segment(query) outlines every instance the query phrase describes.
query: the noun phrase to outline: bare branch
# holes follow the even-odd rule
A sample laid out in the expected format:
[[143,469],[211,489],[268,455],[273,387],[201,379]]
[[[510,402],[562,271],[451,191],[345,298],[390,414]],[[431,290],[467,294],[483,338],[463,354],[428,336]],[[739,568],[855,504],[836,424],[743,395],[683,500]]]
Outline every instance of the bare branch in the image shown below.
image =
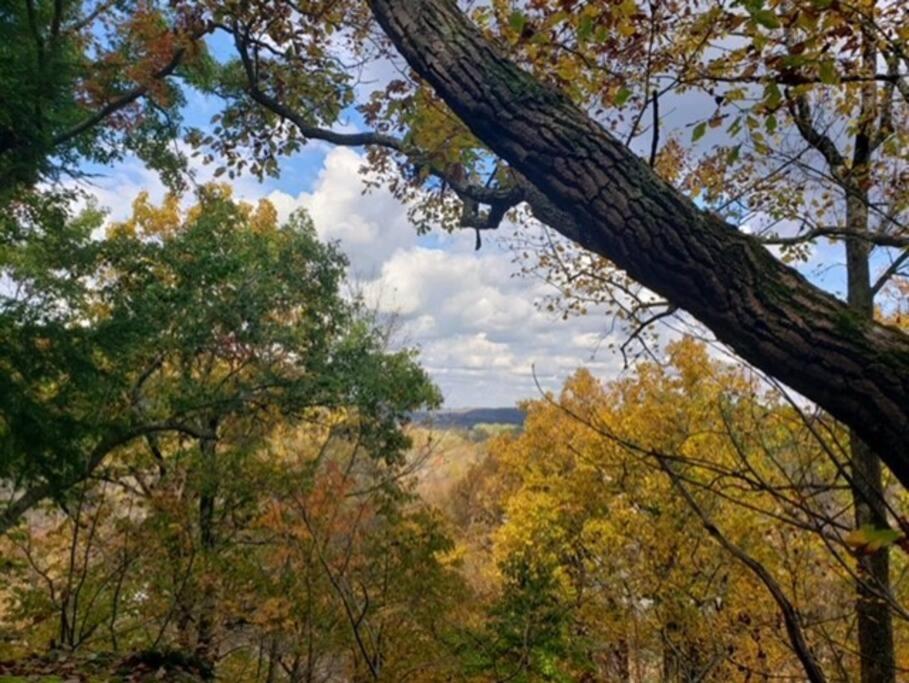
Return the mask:
[[901,248],[909,247],[909,237],[878,232],[861,232],[838,227],[822,226],[800,234],[788,237],[777,236],[760,238],[764,244],[773,245],[788,245],[802,243],[825,237],[830,238],[840,238],[864,240],[878,246]]
[[805,639],[800,615],[789,600],[778,583],[764,566],[727,538],[704,511],[679,479],[677,474],[667,462],[660,460],[660,464],[663,470],[670,478],[688,505],[701,521],[706,531],[715,539],[731,554],[755,574],[771,595],[782,613],[790,643],[793,647],[802,665],[809,680],[813,683],[825,683],[826,679]]
[[909,259],[909,248],[906,248],[884,271],[878,278],[872,286],[871,290],[873,295],[877,294],[893,276],[897,275],[900,269]]
[[831,138],[820,131],[815,127],[810,106],[805,95],[792,96],[791,92],[787,90],[786,94],[789,111],[798,129],[805,141],[822,155],[832,170],[842,167],[845,161],[842,155]]
[[[142,84],[115,98],[106,105],[77,124],[53,138],[52,145],[57,146],[65,143],[75,138],[96,125],[112,114],[128,106],[146,95],[149,90],[149,84]],[[151,77],[155,80],[161,80],[171,75],[179,65],[185,55],[186,49],[181,47],[177,49],[171,59],[166,65],[155,72]]]

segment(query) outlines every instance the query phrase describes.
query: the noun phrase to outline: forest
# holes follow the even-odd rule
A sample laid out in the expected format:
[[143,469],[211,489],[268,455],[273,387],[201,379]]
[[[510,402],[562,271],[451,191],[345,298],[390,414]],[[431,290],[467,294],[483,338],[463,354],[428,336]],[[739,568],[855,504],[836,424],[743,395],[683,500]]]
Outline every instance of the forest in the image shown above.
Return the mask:
[[890,0],[0,0],[0,683],[142,681],[568,683],[831,682],[892,683],[909,680],[909,4]]

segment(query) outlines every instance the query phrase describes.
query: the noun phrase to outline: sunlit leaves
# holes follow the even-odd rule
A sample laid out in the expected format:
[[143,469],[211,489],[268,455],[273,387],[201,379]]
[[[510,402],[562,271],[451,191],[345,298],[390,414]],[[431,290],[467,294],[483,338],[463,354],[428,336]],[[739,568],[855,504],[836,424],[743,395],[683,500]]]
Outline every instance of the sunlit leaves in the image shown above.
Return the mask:
[[[630,648],[642,668],[659,670],[669,632],[681,667],[698,665],[686,659],[690,648],[716,650],[715,669],[735,677],[742,667],[799,670],[787,647],[774,637],[775,606],[746,570],[711,541],[655,461],[653,452],[665,454],[721,529],[796,591],[823,592],[828,600],[809,609],[838,638],[848,638],[849,620],[839,618],[839,607],[852,601],[851,573],[839,563],[852,561],[848,554],[832,556],[825,539],[785,523],[794,502],[809,503],[797,493],[789,502],[773,493],[774,482],[786,491],[793,484],[789,474],[802,472],[807,491],[817,491],[837,476],[797,415],[771,394],[763,396],[748,374],[712,361],[700,344],[686,341],[670,345],[667,366],[643,362],[626,378],[602,385],[587,371],[578,371],[557,394],[526,404],[528,415],[523,434],[492,444],[490,460],[476,471],[492,496],[471,495],[499,525],[490,531],[503,605],[522,587],[536,588],[536,602],[526,595],[523,609],[513,607],[508,614],[536,635],[529,645],[513,644],[513,651],[527,655],[560,643],[558,633],[540,628],[549,605],[560,605],[575,629],[605,649],[619,642]],[[586,663],[575,661],[568,647],[557,652],[556,667],[570,677],[580,677]],[[843,491],[825,487],[825,499],[843,501]],[[894,535],[868,530],[876,540],[892,543]],[[864,544],[869,553],[884,546]],[[467,527],[472,536],[484,527]]]
[[852,548],[859,554],[873,554],[879,550],[889,547],[903,538],[903,534],[896,530],[888,528],[877,528],[867,523],[861,527],[850,532],[844,537],[844,542]]
[[633,94],[631,90],[626,87],[621,87],[617,92],[613,99],[616,106],[620,107],[624,105],[629,99]]

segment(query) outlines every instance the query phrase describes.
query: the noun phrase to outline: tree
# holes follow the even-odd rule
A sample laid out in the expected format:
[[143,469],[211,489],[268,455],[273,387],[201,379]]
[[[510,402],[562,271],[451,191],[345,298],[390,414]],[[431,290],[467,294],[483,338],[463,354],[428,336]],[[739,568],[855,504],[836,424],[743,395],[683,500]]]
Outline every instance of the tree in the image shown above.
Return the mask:
[[489,607],[489,621],[484,632],[472,636],[473,643],[467,644],[466,671],[491,675],[496,680],[535,681],[561,681],[576,680],[569,673],[582,671],[587,667],[575,665],[583,642],[571,635],[568,611],[561,601],[561,590],[553,568],[532,558],[524,557],[517,554],[504,560],[502,569],[504,584],[501,596]]
[[859,318],[843,304],[810,284],[794,271],[778,262],[756,241],[700,209],[660,179],[642,162],[556,90],[542,85],[510,61],[471,25],[453,4],[444,0],[428,0],[418,3],[371,2],[378,21],[406,59],[475,135],[529,180],[561,212],[572,219],[569,223],[551,222],[584,247],[601,253],[643,284],[693,314],[742,357],[773,374],[853,427],[880,453],[897,478],[909,484],[909,469],[902,455],[906,450],[906,369],[909,343],[903,333]]
[[[599,119],[630,142],[649,142],[650,164],[666,179],[696,196],[705,207],[739,224],[746,222],[762,242],[782,248],[783,261],[807,259],[817,242],[843,242],[848,305],[863,319],[872,320],[875,296],[905,269],[908,195],[901,179],[907,172],[903,150],[908,135],[904,46],[905,10],[886,3],[721,3],[708,7],[693,3],[654,2],[587,5],[569,14],[559,2],[533,4],[496,3],[491,11],[476,15],[482,29],[495,32],[508,49],[540,78],[552,80],[577,103],[597,110]],[[609,261],[541,239],[537,266],[561,289],[562,298],[551,302],[571,314],[604,303],[628,316],[636,328],[621,350],[650,323],[674,311],[670,303],[639,292]],[[871,584],[889,592],[888,549],[864,557],[862,572],[873,579],[860,584],[857,612],[865,665],[863,680],[894,680],[891,611],[866,591]],[[856,526],[887,527],[887,496],[878,460],[854,432],[850,437]],[[671,108],[699,93],[702,108],[683,123],[661,118],[660,107]],[[706,150],[701,139],[722,142]]]
[[[282,4],[267,9],[179,5],[179,11],[155,10],[155,21],[169,27],[189,25],[195,46],[207,31],[226,31],[233,39],[240,57],[219,74],[206,66],[188,74],[188,82],[238,99],[221,114],[219,130],[208,141],[198,134],[190,137],[225,153],[235,172],[251,164],[259,173],[276,171],[275,154],[296,149],[308,138],[388,150],[403,157],[418,182],[435,177],[460,198],[461,222],[479,230],[495,227],[510,207],[526,200],[537,216],[582,246],[604,255],[638,281],[695,315],[746,359],[767,370],[857,429],[903,482],[909,481],[904,461],[907,339],[888,327],[866,321],[774,259],[753,240],[700,209],[654,176],[649,168],[552,88],[546,87],[503,57],[448,1],[427,0],[418,4],[371,3],[380,24],[408,61],[474,134],[509,166],[495,169],[498,181],[487,187],[470,175],[480,157],[466,153],[455,159],[421,147],[419,134],[401,139],[386,133],[394,119],[374,133],[343,135],[319,126],[333,121],[351,96],[350,79],[331,51],[330,36],[338,32],[355,47],[363,45],[369,31],[360,3],[327,3],[299,13]],[[105,123],[107,107],[101,107],[82,130]],[[150,83],[169,82],[170,73],[152,69]],[[448,200],[433,209],[451,218],[456,209]],[[264,36],[289,46],[283,54],[270,49]],[[151,94],[149,86],[141,85],[131,104]],[[427,111],[433,102],[423,95],[414,102]],[[382,101],[365,105],[367,113],[383,107]],[[37,33],[54,35],[52,21]],[[393,96],[388,102],[388,110],[402,109]],[[235,153],[242,147],[252,160]],[[388,160],[373,156],[381,168]]]
[[4,66],[0,79],[5,95],[0,118],[0,197],[5,203],[14,189],[29,188],[42,179],[55,179],[63,173],[78,174],[77,163],[87,160],[108,163],[132,151],[160,173],[173,188],[181,187],[184,158],[169,145],[179,129],[182,92],[166,80],[177,71],[187,78],[204,60],[205,50],[199,39],[208,30],[197,21],[189,4],[164,11],[154,3],[129,2],[125,3],[30,0],[11,4],[0,17],[0,53]]
[[96,210],[58,223],[29,225],[29,238],[7,250],[5,275],[16,286],[1,298],[5,353],[0,370],[6,390],[0,400],[0,437],[4,456],[0,474],[8,482],[10,499],[3,513],[3,529],[9,529],[29,507],[53,495],[63,501],[69,488],[88,477],[115,451],[142,439],[153,455],[159,452],[161,439],[195,438],[213,461],[220,433],[232,421],[247,419],[262,425],[292,419],[311,407],[349,407],[373,418],[364,424],[364,439],[377,454],[394,454],[404,443],[397,427],[409,409],[437,401],[437,395],[408,352],[384,353],[371,326],[339,292],[346,262],[334,247],[321,244],[308,217],[300,211],[279,227],[273,207],[264,202],[256,208],[232,201],[224,186],[202,188],[197,206],[183,213],[175,196],[157,208],[140,195],[130,220],[113,226],[103,241],[89,237],[102,219]]
[[[162,659],[211,672],[220,664],[247,672],[254,653],[293,680],[345,669],[360,675],[445,665],[425,659],[427,646],[445,650],[431,628],[459,592],[457,579],[440,560],[449,545],[441,520],[432,510],[416,503],[411,492],[410,436],[402,430],[412,411],[438,404],[438,392],[407,350],[390,351],[385,337],[357,303],[339,293],[346,262],[334,246],[319,243],[310,220],[302,210],[280,225],[272,205],[235,202],[224,185],[203,186],[196,205],[184,210],[175,195],[156,207],[140,194],[127,221],[110,225],[104,238],[90,239],[101,217],[94,211],[52,225],[37,223],[29,239],[9,250],[10,278],[18,287],[4,300],[3,319],[23,360],[4,368],[13,389],[3,402],[3,447],[16,457],[3,462],[13,501],[4,521],[12,528],[27,505],[41,510],[5,536],[5,549],[15,558],[3,567],[14,619],[32,621],[33,645],[44,637],[67,652],[111,650],[137,667]],[[37,345],[55,351],[34,364],[23,362]],[[26,438],[29,424],[44,425],[44,439]],[[227,663],[221,662],[234,639],[245,644]]]
[[[478,517],[489,512],[499,520],[493,527],[465,526],[466,542],[482,546],[479,533],[494,547],[487,561],[505,568],[515,561],[547,570],[557,584],[553,599],[574,642],[583,644],[580,658],[556,657],[557,666],[573,666],[576,679],[584,668],[610,680],[725,680],[770,672],[804,677],[805,655],[812,667],[811,680],[848,679],[864,668],[848,606],[856,566],[869,550],[851,529],[850,491],[838,448],[835,461],[828,452],[844,434],[825,431],[834,425],[821,416],[805,418],[775,391],[762,391],[754,376],[709,359],[703,346],[690,340],[671,345],[667,364],[642,363],[627,377],[603,386],[583,370],[569,380],[560,395],[527,403],[528,417],[523,434],[496,442],[490,449],[490,460],[476,468],[489,495],[474,494]],[[800,634],[803,649],[796,658],[790,623]],[[900,587],[888,597],[895,611],[905,598]],[[506,594],[510,574],[502,568],[502,593]],[[898,535],[880,535],[881,544],[892,544]],[[517,657],[521,647],[512,642],[511,656]],[[826,436],[819,442],[814,429]]]
[[263,432],[260,424],[243,418],[225,421],[213,466],[196,442],[161,444],[164,467],[140,445],[112,457],[82,488],[85,500],[67,511],[52,509],[0,541],[9,563],[1,569],[10,588],[8,619],[32,624],[15,635],[23,648],[38,646],[57,629],[58,613],[76,637],[57,641],[68,657],[146,665],[162,659],[234,680],[299,681],[344,677],[360,680],[433,680],[454,670],[457,660],[445,638],[468,608],[462,601],[466,588],[445,557],[451,546],[443,518],[414,494],[413,473],[423,453],[373,450],[368,416],[346,409],[311,409],[297,424],[282,423]]

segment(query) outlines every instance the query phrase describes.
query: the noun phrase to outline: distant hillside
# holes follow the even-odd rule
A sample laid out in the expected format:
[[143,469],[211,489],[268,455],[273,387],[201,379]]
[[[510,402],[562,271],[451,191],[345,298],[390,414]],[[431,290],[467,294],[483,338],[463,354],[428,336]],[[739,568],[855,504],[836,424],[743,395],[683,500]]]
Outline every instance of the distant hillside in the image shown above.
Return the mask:
[[431,425],[437,428],[445,428],[456,427],[468,429],[472,429],[478,424],[504,424],[522,427],[526,415],[516,407],[499,407],[497,408],[478,408],[451,410],[420,411],[413,414],[414,423]]

